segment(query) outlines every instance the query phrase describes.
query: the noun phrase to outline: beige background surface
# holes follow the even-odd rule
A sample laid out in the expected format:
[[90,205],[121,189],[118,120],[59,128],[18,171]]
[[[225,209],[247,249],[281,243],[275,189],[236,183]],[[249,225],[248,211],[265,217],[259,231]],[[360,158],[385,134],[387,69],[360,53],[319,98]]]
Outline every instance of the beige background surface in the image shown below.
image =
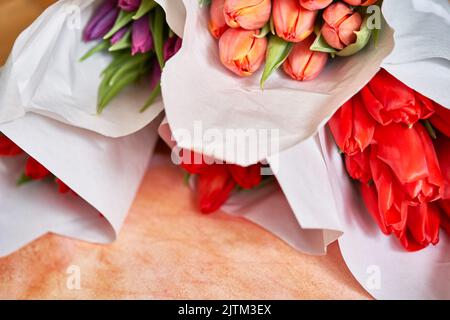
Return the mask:
[[[183,174],[177,167],[161,164],[148,172],[118,241],[108,246],[93,245],[53,235],[43,237],[7,258],[0,259],[0,299],[49,299],[53,298],[74,299],[104,298],[207,299],[364,299],[371,298],[356,281],[345,265],[337,244],[332,245],[327,257],[314,257],[301,254],[258,226],[238,218],[232,218],[220,213],[210,216],[202,216],[196,209],[192,194],[182,182]],[[21,0],[0,0],[0,63],[4,62],[15,38],[51,1]],[[81,290],[69,290],[68,285],[70,266],[78,266],[81,273]]]

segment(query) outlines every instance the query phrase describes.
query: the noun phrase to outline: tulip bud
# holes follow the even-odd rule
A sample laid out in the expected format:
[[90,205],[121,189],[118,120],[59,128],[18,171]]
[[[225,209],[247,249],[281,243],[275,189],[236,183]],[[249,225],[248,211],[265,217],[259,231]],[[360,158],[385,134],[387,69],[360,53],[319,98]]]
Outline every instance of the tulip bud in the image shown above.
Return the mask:
[[228,29],[228,26],[225,20],[224,10],[224,6],[225,0],[212,0],[210,8],[210,14],[209,29],[212,35],[217,39],[219,39],[224,32]]
[[20,154],[23,152],[20,147],[17,146],[14,142],[4,135],[0,133],[0,157],[3,156],[15,156]]
[[440,134],[437,139],[433,141],[435,146],[436,151],[439,161],[440,168],[444,179],[444,183],[442,195],[442,198],[446,200],[450,200],[450,139]]
[[224,7],[225,22],[232,28],[242,28],[248,30],[254,30],[259,29],[266,25],[270,18],[272,3],[271,5],[271,0],[225,0]]
[[316,38],[313,34],[305,40],[299,43],[295,44],[289,56],[283,65],[284,71],[292,78],[299,81],[307,81],[316,78],[323,70],[328,60],[328,53],[313,51],[309,49]]
[[171,58],[181,49],[182,43],[182,39],[175,35],[173,36],[168,38],[165,43],[164,45],[163,52],[164,60],[167,61]]
[[141,4],[141,0],[119,0],[118,5],[121,9],[128,12],[132,12],[137,10]]
[[386,220],[385,215],[381,214],[378,204],[378,196],[376,188],[374,184],[360,183],[360,189],[362,198],[369,212],[372,216],[382,232],[386,235],[390,235],[392,232],[392,227],[387,224]]
[[418,205],[422,203],[438,200],[441,196],[444,190],[444,181],[435,149],[428,133],[421,123],[417,123],[410,129],[403,125],[397,124],[393,124],[386,126],[378,126],[375,132],[374,139],[374,145],[376,143],[377,157],[387,165],[392,171],[407,197],[409,204],[414,205]]
[[136,55],[138,53],[146,53],[153,49],[153,38],[150,29],[149,20],[148,16],[144,16],[133,22],[132,28],[132,55]]
[[[376,121],[383,125],[387,125],[393,122],[398,123],[402,123],[411,126],[415,124],[419,120],[427,118],[433,114],[432,105],[412,89],[408,87],[382,68],[377,74],[361,91],[361,95],[368,111]],[[416,97],[422,100],[417,101]]]
[[333,1],[334,0],[300,0],[300,3],[302,7],[308,10],[320,10],[325,8],[330,5]]
[[248,167],[244,167],[236,165],[227,165],[228,169],[232,176],[235,182],[241,187],[245,189],[250,189],[257,186],[261,183],[262,178],[261,173],[261,164],[257,164]]
[[108,33],[113,26],[119,13],[116,0],[105,0],[96,11],[88,23],[83,32],[83,41],[89,41],[96,40],[100,39]]
[[372,175],[370,167],[370,148],[368,148],[363,152],[358,153],[352,156],[345,156],[345,162],[347,171],[350,177],[361,182],[365,184],[369,183],[372,178]]
[[63,194],[67,193],[71,191],[70,187],[67,186],[63,181],[58,178],[55,178],[55,182],[58,186],[58,191]]
[[362,22],[362,18],[360,14],[356,12],[349,6],[341,2],[337,2],[326,8],[323,14],[323,18],[325,22],[321,30],[322,35],[327,43],[332,47],[338,50],[342,50],[347,46],[355,42],[357,38],[356,32],[361,29]]
[[242,29],[229,29],[221,36],[219,43],[219,48],[220,58],[223,65],[236,74],[242,76],[249,76],[259,69],[264,60],[267,47],[267,38],[256,38],[255,35],[256,35],[255,31],[249,31]]
[[372,142],[375,130],[376,123],[367,112],[362,102],[360,95],[358,94],[342,106],[329,121],[329,127],[339,148],[347,155],[352,156],[364,151]]
[[304,8],[300,5],[299,0],[273,0],[273,20],[276,32],[279,37],[290,42],[298,42],[302,41],[312,34],[314,30],[314,26],[318,11],[311,11]]
[[33,180],[41,180],[47,177],[51,174],[49,170],[47,169],[37,161],[33,158],[31,157],[27,159],[25,170],[25,175],[29,178]]
[[342,0],[345,2],[350,5],[355,6],[369,6],[374,4],[379,0]]
[[199,204],[201,212],[207,214],[217,211],[228,199],[236,186],[236,184],[228,170],[226,165],[217,164],[209,166],[207,171],[198,176],[198,188]]

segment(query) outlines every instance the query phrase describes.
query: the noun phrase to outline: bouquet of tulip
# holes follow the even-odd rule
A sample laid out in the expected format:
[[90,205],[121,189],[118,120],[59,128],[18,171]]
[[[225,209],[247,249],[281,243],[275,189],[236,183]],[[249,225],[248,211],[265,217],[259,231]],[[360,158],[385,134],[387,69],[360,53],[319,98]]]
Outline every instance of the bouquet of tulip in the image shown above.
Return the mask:
[[99,51],[108,51],[112,56],[112,62],[103,72],[98,94],[98,113],[102,112],[109,102],[128,86],[142,79],[148,82],[150,94],[141,110],[145,111],[161,93],[160,81],[161,77],[161,71],[166,61],[172,57],[181,47],[181,39],[172,32],[166,22],[164,10],[153,0],[105,0],[95,12],[91,19],[84,29],[83,38],[85,42],[103,40],[80,59],[83,61]]
[[334,56],[351,56],[363,49],[368,44],[374,29],[369,26],[369,11],[367,7],[374,4],[379,0],[345,0],[341,1],[325,0],[273,0],[253,1],[231,0],[202,1],[210,4],[210,19],[209,28],[213,36],[219,40],[220,60],[224,66],[239,76],[251,76],[265,61],[265,67],[261,82],[262,87],[272,73],[281,66],[287,75],[296,80],[301,81],[312,80],[319,75],[327,63],[329,55]]
[[338,146],[344,155],[348,174],[354,179],[358,181],[362,196],[368,209],[383,233],[396,236],[407,251],[416,251],[438,243],[440,227],[450,232],[450,142],[449,137],[450,111],[410,88],[382,69],[361,91],[339,109],[329,122],[329,127]]
[[[70,192],[71,190],[63,181],[56,177],[46,168],[31,156],[27,155],[26,163],[22,175],[18,178],[17,183],[18,186],[25,184],[32,181],[41,181],[45,179],[50,179],[55,182],[58,187],[59,192],[63,194]],[[19,157],[25,154],[25,152],[11,140],[6,136],[0,133],[0,157]]]
[[250,190],[262,186],[271,180],[269,176],[262,176],[262,170],[263,166],[260,163],[247,167],[224,163],[215,163],[203,155],[192,152],[183,152],[180,160],[182,168],[187,172],[187,179],[195,178],[196,187],[198,198],[199,208],[201,212],[207,214],[212,213],[220,209],[228,200],[234,191]]

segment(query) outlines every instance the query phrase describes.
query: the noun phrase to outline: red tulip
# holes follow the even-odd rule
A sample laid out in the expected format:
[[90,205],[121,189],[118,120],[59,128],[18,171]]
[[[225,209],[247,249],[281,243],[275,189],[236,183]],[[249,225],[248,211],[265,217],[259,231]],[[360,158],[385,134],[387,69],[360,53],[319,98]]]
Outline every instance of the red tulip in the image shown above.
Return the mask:
[[242,28],[248,30],[254,30],[262,28],[269,21],[270,17],[272,4],[270,0],[225,0],[224,9],[225,20],[228,25],[233,28]]
[[323,18],[325,22],[321,30],[323,36],[326,42],[332,47],[336,49],[341,50],[347,46],[356,42],[357,37],[356,32],[361,30],[362,18],[360,14],[352,9],[351,7],[341,2],[336,2],[326,8],[323,14]]
[[390,169],[375,157],[372,158],[375,185],[363,184],[360,185],[363,199],[369,212],[377,223],[383,233],[387,235],[394,233],[404,248],[409,251],[416,251],[424,248],[431,244],[436,245],[439,240],[440,217],[441,213],[439,209],[435,204],[429,203],[423,203],[419,205],[409,206],[403,198],[402,193],[392,174],[390,173]]
[[435,110],[435,114],[430,118],[430,121],[435,128],[442,133],[448,137],[450,137],[450,110],[436,103],[434,105]]
[[314,30],[314,27],[318,11],[311,11],[304,8],[300,5],[299,0],[273,0],[273,20],[276,32],[279,37],[290,42],[298,42],[302,41],[312,34]]
[[29,157],[26,163],[25,171],[25,175],[33,180],[41,180],[51,175],[50,171],[46,169],[46,168],[33,158]]
[[370,165],[370,148],[367,148],[364,152],[360,152],[352,156],[345,155],[345,162],[347,171],[350,176],[354,179],[359,181],[364,184],[368,184],[372,179],[372,175]]
[[307,81],[316,78],[322,71],[325,67],[328,60],[328,53],[313,51],[310,48],[316,37],[312,35],[300,43],[295,44],[289,56],[283,65],[284,70],[292,79],[300,81]]
[[450,200],[442,200],[438,202],[439,206],[441,209],[441,226],[447,233],[450,237]]
[[372,216],[382,232],[387,235],[392,234],[392,227],[388,224],[386,220],[385,215],[381,214],[378,203],[378,196],[376,188],[373,184],[370,185],[366,183],[361,183],[360,186],[361,194],[365,204],[369,212]]
[[444,184],[442,196],[443,199],[450,199],[450,139],[444,136],[440,135],[436,141],[435,139],[435,147],[437,155],[438,155],[439,163],[444,180]]
[[406,250],[411,252],[423,249],[430,245],[436,245],[439,241],[439,234],[441,218],[441,213],[438,206],[434,203],[423,203],[418,206],[413,206],[408,208],[407,224],[405,229],[397,235],[401,243]]
[[249,189],[253,188],[257,186],[261,183],[262,176],[261,175],[261,164],[257,164],[248,167],[244,167],[236,165],[227,165],[230,172],[235,182],[241,187],[245,189]]
[[205,157],[203,155],[187,150],[182,150],[181,155],[181,165],[188,173],[193,174],[201,174],[205,172],[206,172],[211,164],[209,164],[205,161]]
[[329,126],[336,142],[340,149],[346,154],[350,156],[363,152],[371,143],[374,135],[376,122],[370,117],[362,103],[361,96],[358,94],[342,106],[329,121]]
[[374,139],[376,146],[376,157],[387,165],[393,172],[398,181],[402,186],[403,190],[407,195],[410,202],[417,205],[426,202],[430,202],[440,198],[444,181],[441,173],[437,156],[430,137],[425,128],[419,122],[411,129],[398,124],[392,124],[388,126],[378,126],[375,132]]
[[407,198],[402,186],[388,165],[387,165],[377,157],[377,146],[373,146],[370,157],[370,163],[373,180],[378,193],[378,205],[379,213],[386,225],[386,229],[397,232],[401,232],[406,227],[407,214],[409,202],[407,202]]
[[250,76],[256,71],[257,71],[264,61],[267,47],[267,40],[265,37],[259,39],[255,37],[255,31],[249,31],[242,29],[229,29],[220,37],[219,46],[220,58],[223,65],[236,74],[240,76]]
[[69,187],[62,181],[58,178],[55,178],[55,181],[58,186],[58,188],[59,192],[65,194],[63,193],[67,193],[71,191],[70,187]]
[[330,5],[333,1],[334,0],[300,0],[300,3],[303,8],[310,10],[320,10],[325,8]]
[[211,165],[206,172],[199,175],[198,178],[198,188],[199,204],[201,212],[207,214],[217,211],[228,199],[236,186],[236,184],[226,166],[227,165]]
[[350,5],[355,6],[369,6],[374,4],[379,0],[342,0],[345,2]]
[[212,35],[217,39],[219,39],[224,32],[228,29],[228,26],[225,20],[224,11],[224,6],[225,0],[212,0],[210,8],[210,16],[209,29]]
[[6,136],[0,133],[0,156],[15,156],[20,154],[24,151],[19,147],[11,140]]
[[393,122],[398,123],[402,123],[411,126],[420,120],[430,117],[433,113],[432,107],[426,98],[420,95],[410,88],[398,80],[382,68],[373,79],[362,89],[361,94],[365,105],[368,111],[376,121],[383,125],[387,125]]

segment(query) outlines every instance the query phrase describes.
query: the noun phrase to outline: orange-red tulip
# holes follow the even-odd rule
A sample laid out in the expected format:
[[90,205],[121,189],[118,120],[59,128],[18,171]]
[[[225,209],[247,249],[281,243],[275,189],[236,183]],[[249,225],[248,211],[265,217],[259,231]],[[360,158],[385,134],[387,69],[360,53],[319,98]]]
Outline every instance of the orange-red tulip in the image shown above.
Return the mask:
[[329,127],[339,148],[347,155],[352,156],[364,151],[372,142],[375,130],[376,123],[367,112],[362,102],[360,95],[358,94],[342,106],[329,121]]
[[225,0],[224,9],[225,20],[228,25],[233,28],[242,28],[248,30],[254,30],[259,29],[266,25],[270,18],[272,4],[270,0]]
[[306,9],[311,10],[318,10],[323,9],[330,5],[333,1],[334,0],[300,0],[300,4]]
[[444,180],[444,185],[442,194],[442,198],[446,200],[450,200],[450,139],[440,134],[434,142],[435,147],[438,158],[439,159],[439,163]]
[[342,0],[345,2],[349,4],[349,5],[356,6],[369,6],[374,4],[379,0]]
[[299,43],[295,44],[289,56],[283,65],[284,71],[292,78],[299,81],[305,81],[314,79],[322,72],[328,60],[328,53],[313,51],[310,48],[316,37],[312,35],[305,40]]
[[256,38],[255,35],[256,35],[255,31],[249,31],[242,29],[229,29],[220,37],[219,46],[220,58],[223,65],[236,74],[242,76],[249,76],[259,69],[264,61],[267,48],[267,38]]
[[212,35],[217,39],[219,39],[222,34],[228,29],[228,26],[225,20],[224,11],[224,6],[225,0],[212,0],[210,8],[210,14],[209,29]]
[[361,15],[353,10],[350,6],[341,2],[337,2],[327,7],[322,15],[325,22],[321,30],[323,37],[330,46],[336,49],[341,50],[352,43],[356,42],[357,37],[356,32],[361,29],[362,21]]
[[318,11],[314,11],[308,10],[301,6],[299,0],[273,0],[273,20],[276,32],[279,37],[290,42],[298,42],[302,41],[312,34],[314,30],[314,27]]
[[425,97],[420,95],[384,70],[382,68],[373,79],[360,91],[365,105],[368,111],[376,121],[383,125],[387,125],[393,122],[398,123],[402,123],[411,126],[421,119],[425,119],[431,116],[434,112],[433,105],[428,102]]

